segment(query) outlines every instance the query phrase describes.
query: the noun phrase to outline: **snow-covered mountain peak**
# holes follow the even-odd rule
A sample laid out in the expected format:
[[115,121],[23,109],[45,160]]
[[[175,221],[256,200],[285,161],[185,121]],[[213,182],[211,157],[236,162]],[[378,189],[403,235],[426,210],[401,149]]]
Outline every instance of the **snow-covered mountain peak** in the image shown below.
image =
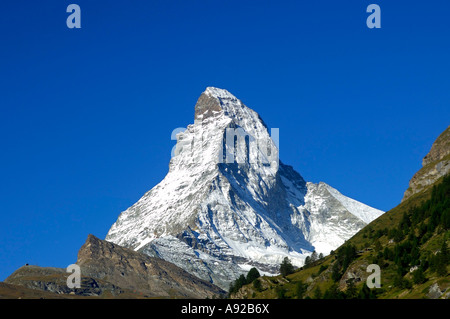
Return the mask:
[[255,129],[267,131],[267,128],[258,113],[248,107],[227,90],[213,87],[207,87],[205,91],[200,96],[195,107],[195,118],[196,122],[202,123],[202,121],[212,116],[216,117],[224,115],[237,125],[245,129],[247,133],[252,133]]
[[[278,129],[269,131],[259,115],[226,90],[212,87],[208,87],[200,96],[195,106],[195,117],[194,124],[189,126],[185,133],[178,135],[178,140],[176,154],[183,150],[189,149],[189,153],[193,148],[198,151],[201,146],[201,157],[208,156],[208,159],[215,158],[215,163],[270,165],[273,175],[278,168]],[[195,143],[200,147],[192,147]],[[189,158],[196,158],[190,154]]]
[[205,91],[203,93],[209,96],[216,97],[214,98],[224,99],[237,100],[237,98],[235,96],[225,89],[221,89],[216,87],[207,87]]
[[185,131],[177,134],[177,143],[166,177],[133,205],[121,214],[108,232],[106,240],[168,260],[203,279],[211,281],[226,289],[230,282],[253,266],[266,273],[276,273],[280,262],[286,257],[290,258],[294,265],[301,266],[306,256],[314,250],[326,254],[336,248],[382,212],[350,199],[324,183],[317,184],[307,183],[293,168],[278,161],[278,145],[259,115],[226,90],[208,87],[200,96],[195,106],[195,120]]

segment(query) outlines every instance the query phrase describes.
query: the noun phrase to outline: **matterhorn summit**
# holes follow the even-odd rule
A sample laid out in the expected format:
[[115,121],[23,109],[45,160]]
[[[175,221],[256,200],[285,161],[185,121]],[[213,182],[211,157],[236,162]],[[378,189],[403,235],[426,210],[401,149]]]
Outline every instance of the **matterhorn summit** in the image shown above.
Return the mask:
[[169,261],[200,278],[227,289],[230,282],[253,267],[267,274],[277,274],[280,262],[288,256],[294,265],[301,266],[305,258],[314,251],[325,255],[342,244],[368,223],[384,213],[345,196],[325,183],[316,184],[307,182],[290,166],[283,164],[278,157],[278,129],[268,129],[258,114],[226,90],[208,87],[200,96],[195,106],[194,124],[189,125],[185,131],[177,134],[177,141],[166,177],[128,209],[122,212],[107,234],[106,240]]

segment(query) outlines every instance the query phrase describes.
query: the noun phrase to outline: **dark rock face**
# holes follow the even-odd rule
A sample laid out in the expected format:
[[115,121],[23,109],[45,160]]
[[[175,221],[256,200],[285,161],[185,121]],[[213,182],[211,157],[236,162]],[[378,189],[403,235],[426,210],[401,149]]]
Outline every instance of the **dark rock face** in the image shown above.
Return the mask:
[[203,115],[203,119],[210,117],[214,115],[214,112],[221,112],[222,110],[219,101],[215,98],[209,95],[202,93],[204,94],[201,94],[196,104],[195,109],[195,119],[201,119],[200,115]]

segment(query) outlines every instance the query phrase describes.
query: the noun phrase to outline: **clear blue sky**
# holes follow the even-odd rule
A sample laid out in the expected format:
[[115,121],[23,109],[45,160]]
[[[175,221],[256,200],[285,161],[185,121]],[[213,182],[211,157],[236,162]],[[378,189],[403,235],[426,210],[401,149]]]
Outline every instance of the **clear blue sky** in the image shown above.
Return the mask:
[[[204,0],[106,1],[79,0],[17,1],[8,0],[0,2],[0,150],[0,280],[25,263],[47,266],[65,267],[76,261],[77,252],[89,233],[103,238],[120,213],[135,202],[166,175],[174,141],[170,139],[171,130],[192,124],[196,99],[208,85],[227,89],[260,114],[268,126],[280,129],[280,156],[282,161],[293,166],[310,182],[324,181],[349,196],[379,209],[388,210],[399,203],[411,177],[421,166],[421,161],[435,139],[450,123],[450,4],[449,0],[415,1],[356,0],[352,1],[268,1]],[[68,29],[66,8],[71,2],[81,6],[81,29]],[[381,29],[368,29],[366,8],[372,2],[381,6]]]

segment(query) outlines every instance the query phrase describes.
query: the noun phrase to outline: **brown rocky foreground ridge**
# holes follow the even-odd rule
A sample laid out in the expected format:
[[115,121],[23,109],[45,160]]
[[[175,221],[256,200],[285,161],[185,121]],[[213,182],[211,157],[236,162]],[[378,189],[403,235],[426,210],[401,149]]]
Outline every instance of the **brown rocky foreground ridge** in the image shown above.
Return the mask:
[[85,243],[79,250],[77,264],[81,270],[81,288],[68,288],[67,279],[70,274],[63,268],[41,267],[30,265],[22,266],[7,278],[4,283],[0,283],[0,298],[43,298],[47,299],[58,298],[194,298],[198,299],[220,297],[227,292],[214,285],[190,274],[173,264],[156,257],[151,257],[100,239],[90,234]]

